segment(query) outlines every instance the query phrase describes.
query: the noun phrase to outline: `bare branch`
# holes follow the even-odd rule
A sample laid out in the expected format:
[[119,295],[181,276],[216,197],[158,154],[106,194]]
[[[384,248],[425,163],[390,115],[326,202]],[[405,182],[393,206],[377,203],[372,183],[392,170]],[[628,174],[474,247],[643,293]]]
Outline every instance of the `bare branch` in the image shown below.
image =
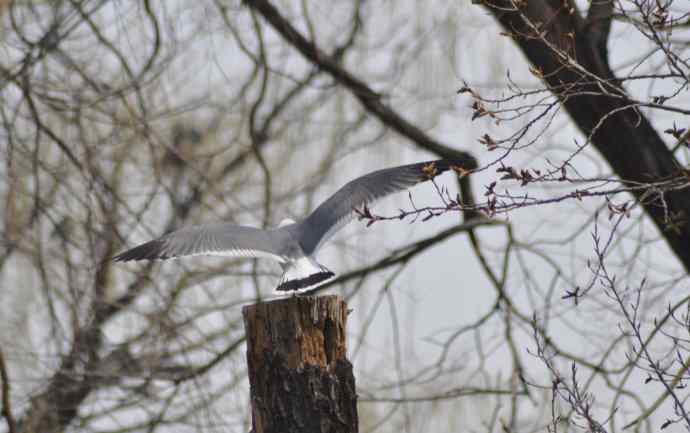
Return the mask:
[[2,405],[1,415],[6,419],[9,433],[16,433],[17,431],[16,422],[13,415],[10,397],[10,379],[2,350],[0,348],[0,380],[2,380],[2,399],[1,397]]
[[369,111],[387,126],[413,141],[421,148],[428,150],[444,158],[462,160],[466,162],[464,168],[471,170],[478,166],[473,156],[440,143],[427,135],[394,111],[382,101],[382,95],[377,94],[362,81],[343,68],[333,59],[316,46],[315,42],[310,42],[289,23],[271,3],[265,0],[248,0],[244,2],[250,7],[258,11],[274,28],[278,32],[304,56],[320,68],[331,74],[335,80],[348,89],[362,104]]

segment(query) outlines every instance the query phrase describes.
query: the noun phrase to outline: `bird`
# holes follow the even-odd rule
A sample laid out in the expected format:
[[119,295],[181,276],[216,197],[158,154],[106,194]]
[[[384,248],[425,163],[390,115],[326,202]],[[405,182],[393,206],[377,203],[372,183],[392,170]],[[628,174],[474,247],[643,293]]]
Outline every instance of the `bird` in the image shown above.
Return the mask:
[[450,169],[463,173],[462,162],[453,160],[441,159],[381,169],[352,180],[327,199],[305,218],[298,222],[288,218],[284,219],[275,228],[263,229],[227,223],[216,223],[185,227],[125,251],[112,259],[118,262],[145,260],[161,260],[189,256],[205,255],[268,258],[278,262],[284,270],[275,291],[282,293],[287,292],[299,293],[313,289],[334,279],[337,275],[315,259],[315,254],[336,232],[347,224],[368,205],[386,196],[409,188],[419,183],[428,181]]

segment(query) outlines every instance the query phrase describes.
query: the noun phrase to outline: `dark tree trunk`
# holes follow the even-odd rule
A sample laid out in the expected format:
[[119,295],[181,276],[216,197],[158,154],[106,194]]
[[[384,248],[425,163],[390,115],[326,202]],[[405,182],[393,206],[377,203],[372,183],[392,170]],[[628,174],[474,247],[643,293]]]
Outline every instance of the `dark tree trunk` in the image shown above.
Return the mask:
[[[623,180],[647,183],[678,175],[680,164],[644,115],[629,98],[609,67],[607,45],[613,4],[609,1],[592,2],[586,19],[581,16],[572,1],[534,0],[514,3],[521,6],[517,10],[509,0],[476,0],[490,11],[539,72],[553,92],[560,97],[566,110],[582,132],[591,138],[592,143],[607,161],[615,173]],[[644,208],[686,270],[690,270],[690,189],[684,189],[666,193],[663,201],[657,198],[642,201]],[[530,22],[538,26],[543,38],[536,37]],[[605,81],[604,85],[596,84],[597,77]],[[565,58],[559,51],[571,57]],[[640,190],[638,198],[645,192]]]
[[352,366],[346,358],[346,328],[347,306],[339,296],[322,296],[318,297],[293,297],[248,306],[243,309],[244,320],[247,337],[247,357],[249,372],[254,433],[354,433],[358,431],[355,384]]

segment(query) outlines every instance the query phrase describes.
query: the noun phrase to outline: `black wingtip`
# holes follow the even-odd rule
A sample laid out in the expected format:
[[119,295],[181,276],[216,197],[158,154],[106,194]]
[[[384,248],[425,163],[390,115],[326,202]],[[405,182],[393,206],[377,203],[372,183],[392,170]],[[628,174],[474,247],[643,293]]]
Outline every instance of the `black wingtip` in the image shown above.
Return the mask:
[[276,291],[295,292],[310,289],[334,277],[334,273],[330,271],[324,271],[322,272],[314,273],[304,278],[284,281],[276,288]]
[[112,261],[123,262],[137,260],[145,260],[166,259],[171,257],[163,253],[163,242],[159,240],[153,240],[126,251],[114,257]]

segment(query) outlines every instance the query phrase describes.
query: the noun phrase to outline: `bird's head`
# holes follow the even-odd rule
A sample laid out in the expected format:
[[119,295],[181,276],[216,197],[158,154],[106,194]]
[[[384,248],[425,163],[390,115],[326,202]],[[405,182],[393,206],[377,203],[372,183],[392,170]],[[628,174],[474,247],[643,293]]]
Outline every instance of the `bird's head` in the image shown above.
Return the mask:
[[296,221],[289,218],[284,218],[286,219],[281,220],[278,226],[279,227],[283,227],[289,225],[294,224]]

